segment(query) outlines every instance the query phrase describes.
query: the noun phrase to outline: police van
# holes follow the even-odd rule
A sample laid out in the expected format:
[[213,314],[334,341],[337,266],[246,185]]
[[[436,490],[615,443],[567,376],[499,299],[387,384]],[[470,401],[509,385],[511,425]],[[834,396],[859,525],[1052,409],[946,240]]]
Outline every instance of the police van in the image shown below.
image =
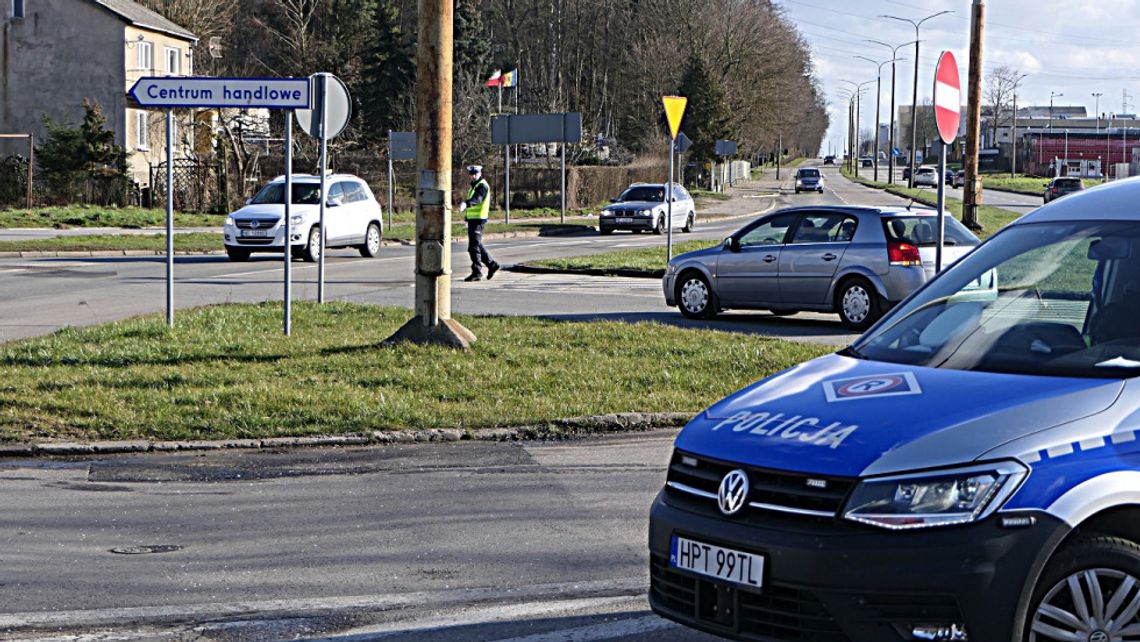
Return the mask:
[[1101,186],[1045,206],[1011,224],[901,303],[848,348],[761,380],[702,411],[678,434],[664,486],[652,505],[649,533],[652,608],[659,614],[703,631],[740,640],[854,642],[929,640],[1122,642],[1140,640],[1140,355],[1140,182],[1139,178]]

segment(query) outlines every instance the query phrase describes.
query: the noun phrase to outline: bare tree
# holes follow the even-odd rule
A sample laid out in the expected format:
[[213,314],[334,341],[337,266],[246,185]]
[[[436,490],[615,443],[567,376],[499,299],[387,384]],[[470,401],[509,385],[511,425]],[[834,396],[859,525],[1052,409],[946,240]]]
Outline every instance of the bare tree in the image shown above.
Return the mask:
[[986,78],[983,98],[990,112],[990,120],[991,140],[997,141],[997,133],[1000,128],[1012,122],[1013,104],[1013,99],[1017,83],[1021,76],[1020,70],[1004,65],[1000,65],[989,72]]

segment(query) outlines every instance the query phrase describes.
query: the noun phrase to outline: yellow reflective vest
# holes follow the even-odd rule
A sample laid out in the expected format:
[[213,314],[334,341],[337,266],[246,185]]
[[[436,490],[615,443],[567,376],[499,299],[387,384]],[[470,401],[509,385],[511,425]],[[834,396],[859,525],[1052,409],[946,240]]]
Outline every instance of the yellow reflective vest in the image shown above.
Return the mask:
[[480,204],[467,207],[465,214],[467,220],[487,220],[489,217],[489,211],[491,200],[491,192],[489,184],[485,178],[482,178],[470,187],[467,198],[468,203],[475,197],[476,190],[479,185],[486,185],[487,189],[487,195]]

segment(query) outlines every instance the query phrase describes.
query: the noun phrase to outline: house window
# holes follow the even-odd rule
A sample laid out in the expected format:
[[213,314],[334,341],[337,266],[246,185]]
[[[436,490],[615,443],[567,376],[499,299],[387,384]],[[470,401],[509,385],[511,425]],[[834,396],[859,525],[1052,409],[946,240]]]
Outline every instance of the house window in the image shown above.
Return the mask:
[[176,75],[180,73],[180,62],[181,54],[180,49],[168,47],[165,50],[165,72],[169,75]]
[[25,0],[12,0],[12,18],[25,18],[26,14]]
[[149,150],[149,114],[143,110],[136,113],[136,147],[141,150]]
[[137,68],[141,71],[149,71],[153,70],[153,47],[150,42],[140,41],[136,44],[137,50]]

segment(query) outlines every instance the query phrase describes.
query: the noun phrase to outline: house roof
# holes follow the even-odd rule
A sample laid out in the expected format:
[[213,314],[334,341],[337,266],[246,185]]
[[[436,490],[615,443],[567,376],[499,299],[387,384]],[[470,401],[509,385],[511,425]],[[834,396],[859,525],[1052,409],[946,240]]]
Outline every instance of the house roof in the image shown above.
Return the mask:
[[191,32],[151,10],[131,0],[87,0],[115,14],[127,22],[135,26],[165,33],[197,42],[198,38]]

